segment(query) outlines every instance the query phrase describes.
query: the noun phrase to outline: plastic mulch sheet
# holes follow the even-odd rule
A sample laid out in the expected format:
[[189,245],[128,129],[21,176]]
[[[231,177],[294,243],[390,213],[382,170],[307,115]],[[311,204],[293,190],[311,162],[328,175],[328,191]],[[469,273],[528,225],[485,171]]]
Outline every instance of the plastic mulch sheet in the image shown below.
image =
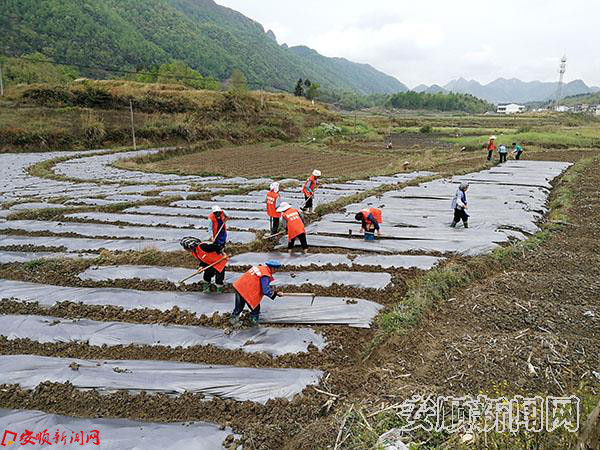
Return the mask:
[[[12,299],[28,302],[37,302],[42,306],[49,307],[63,301],[79,302],[90,305],[121,307],[125,310],[146,309],[155,309],[166,312],[176,306],[181,310],[188,311],[198,316],[230,313],[234,306],[234,294],[224,294],[216,295],[191,292],[147,291],[112,288],[83,288],[65,287],[7,280],[0,280],[0,295],[2,299]],[[267,323],[310,324],[335,324],[368,329],[373,318],[383,306],[371,301],[342,297],[325,297],[317,296],[313,302],[311,296],[305,297],[279,297],[275,300],[265,299],[261,304],[261,321]]]
[[0,247],[18,246],[25,245],[33,245],[37,247],[60,248],[64,247],[68,251],[98,251],[103,249],[113,251],[141,251],[147,249],[154,249],[165,252],[182,250],[178,242],[173,242],[154,240],[124,240],[97,239],[62,237],[38,236],[34,237],[28,236],[16,236],[0,235]]
[[[307,284],[323,287],[330,287],[335,284],[345,286],[360,288],[383,289],[391,285],[391,274],[384,272],[380,273],[356,272],[314,271],[316,272],[279,272],[274,276],[275,280],[274,285],[279,286],[301,286]],[[150,266],[141,266],[124,265],[120,266],[97,266],[88,268],[78,276],[83,281],[104,281],[129,279],[154,280],[166,281],[176,283],[190,275],[195,271],[185,268]],[[233,283],[243,274],[228,271],[225,277],[225,283]],[[187,281],[186,285],[202,282],[202,276],[200,275]]]
[[[525,233],[534,233],[540,230],[537,223],[547,211],[545,204],[549,194],[550,182],[569,167],[570,163],[527,161],[513,161],[491,169],[446,180],[436,180],[396,191],[387,192],[378,197],[369,197],[360,203],[347,206],[344,214],[330,214],[309,226],[308,245],[319,247],[334,247],[358,250],[395,253],[404,252],[433,252],[475,255],[488,252],[511,238],[526,239]],[[353,214],[366,207],[375,207],[383,210],[382,238],[374,242],[366,242],[351,238],[349,230],[358,228]],[[460,223],[455,230],[448,227],[454,215],[449,204],[461,181],[471,181],[467,195],[469,203],[469,229],[463,229]]]
[[[215,397],[266,404],[267,400],[281,398],[290,399],[310,385],[318,385],[323,372],[317,370],[297,369],[252,368],[184,363],[168,361],[140,360],[88,360],[48,357],[32,355],[0,355],[0,384],[16,384],[27,390],[32,390],[43,382],[70,383],[78,390],[95,390],[101,393],[111,393],[120,390],[126,390],[132,393],[144,392],[177,395],[185,393],[203,394],[209,397]],[[70,368],[74,364],[78,365],[76,369]]]
[[[102,418],[86,419],[50,414],[41,411],[0,409],[0,429],[10,431],[16,435],[15,444],[19,443],[20,436],[27,431],[32,432],[33,437],[48,430],[51,445],[65,446],[62,440],[55,441],[54,436],[57,430],[62,439],[63,433],[66,437],[64,442],[68,443],[76,434],[86,441],[83,445],[76,443],[71,445],[84,449],[123,450],[162,450],[170,448],[175,448],[179,450],[209,450],[225,448],[223,443],[228,436],[233,434],[230,428],[220,429],[219,425],[203,422],[169,423],[158,423],[135,421],[123,419],[110,419]],[[96,429],[98,441],[94,439],[95,435],[91,432]]]
[[[207,229],[208,219],[156,215],[138,214],[106,213],[98,212],[87,212],[83,213],[74,213],[66,215],[65,217],[74,219],[98,221],[99,222],[111,222],[128,223],[136,225],[157,226],[162,226],[180,228],[184,228]],[[269,221],[264,219],[265,215],[263,215],[263,221],[255,219],[249,220],[232,219],[227,222],[228,229],[239,229],[244,230],[269,228]]]
[[[47,221],[23,220],[9,221],[0,223],[0,230],[20,230],[32,232],[71,233],[83,236],[94,237],[121,238],[132,238],[149,239],[169,241],[179,241],[181,238],[195,234],[189,231],[175,228],[159,227],[122,226],[103,224]],[[231,243],[249,243],[255,239],[255,234],[250,232],[233,231],[228,233],[228,238]]]
[[[153,214],[167,216],[182,216],[197,217],[205,219],[202,223],[206,222],[211,210],[209,209],[200,210],[200,209],[170,207],[149,205],[128,208],[123,211],[124,213],[145,214]],[[265,211],[227,211],[228,217],[232,219],[266,219],[266,208]]]
[[179,201],[176,201],[170,204],[170,206],[177,207],[210,209],[212,206],[219,205],[226,213],[230,210],[265,211],[266,208],[264,204],[244,202],[217,202],[206,200],[183,200]]
[[72,259],[80,258],[91,259],[95,258],[99,255],[93,254],[58,253],[46,252],[23,252],[1,251],[0,249],[0,264],[20,263],[43,259],[67,258]]
[[356,254],[316,253],[310,253],[306,255],[282,253],[273,252],[271,253],[246,253],[234,256],[229,260],[229,265],[233,267],[250,266],[261,264],[269,260],[277,260],[281,262],[283,266],[302,267],[308,267],[313,266],[322,267],[327,265],[353,267],[367,266],[387,268],[416,268],[426,270],[431,268],[443,260],[442,258],[424,255],[378,255]]
[[42,343],[66,343],[70,342],[85,343],[94,346],[119,346],[138,345],[175,347],[212,346],[227,350],[241,350],[249,353],[264,352],[274,356],[307,352],[310,344],[321,350],[325,347],[325,338],[311,329],[258,327],[236,330],[227,335],[220,329],[204,327],[95,321],[82,319],[65,319],[46,316],[18,315],[0,315],[0,334],[10,340],[17,339],[28,339]]

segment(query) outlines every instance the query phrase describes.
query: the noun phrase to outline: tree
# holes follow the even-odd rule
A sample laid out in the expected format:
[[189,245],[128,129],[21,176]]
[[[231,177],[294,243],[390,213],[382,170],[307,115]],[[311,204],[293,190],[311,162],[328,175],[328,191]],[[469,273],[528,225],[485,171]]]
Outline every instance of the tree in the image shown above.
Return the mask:
[[247,80],[243,72],[239,69],[235,68],[232,72],[228,85],[228,91],[236,93],[245,93],[248,89],[247,84]]
[[306,91],[306,98],[310,100],[313,100],[318,97],[319,93],[320,84],[316,83],[311,83]]
[[304,96],[304,92],[303,81],[302,79],[299,79],[297,83],[294,91],[294,95],[298,97],[300,97]]
[[311,85],[311,81],[308,79],[307,78],[304,82],[304,86],[308,89]]

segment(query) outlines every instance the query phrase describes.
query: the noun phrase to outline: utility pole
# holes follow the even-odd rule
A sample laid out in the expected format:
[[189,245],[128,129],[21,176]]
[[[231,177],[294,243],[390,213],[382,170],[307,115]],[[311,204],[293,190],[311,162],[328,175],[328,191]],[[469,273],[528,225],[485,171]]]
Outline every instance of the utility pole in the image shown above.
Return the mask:
[[556,99],[555,104],[555,111],[560,107],[560,103],[562,98],[562,92],[564,80],[564,76],[566,69],[566,64],[567,60],[566,55],[562,57],[559,69],[559,79],[557,87]]
[[4,90],[3,79],[2,66],[0,62],[0,96],[4,96]]
[[130,108],[131,124],[132,134],[133,144],[134,150],[137,150],[134,123],[133,110],[132,101],[130,98]]

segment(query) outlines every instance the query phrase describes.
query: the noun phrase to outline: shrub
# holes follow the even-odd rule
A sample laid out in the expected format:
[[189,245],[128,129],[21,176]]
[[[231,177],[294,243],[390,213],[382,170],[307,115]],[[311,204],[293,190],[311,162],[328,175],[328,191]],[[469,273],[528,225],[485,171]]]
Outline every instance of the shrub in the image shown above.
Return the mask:
[[432,132],[432,128],[431,125],[428,124],[423,126],[419,129],[420,133],[427,134],[431,133]]
[[92,111],[89,111],[81,115],[82,128],[85,142],[88,147],[93,147],[102,143],[106,135],[106,131],[104,122],[100,116]]

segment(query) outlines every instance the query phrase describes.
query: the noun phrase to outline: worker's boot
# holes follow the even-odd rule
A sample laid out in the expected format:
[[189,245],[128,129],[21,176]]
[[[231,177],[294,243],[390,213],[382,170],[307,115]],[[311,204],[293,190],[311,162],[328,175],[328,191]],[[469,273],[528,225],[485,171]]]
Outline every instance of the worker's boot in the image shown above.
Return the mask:
[[239,315],[232,315],[229,320],[229,323],[233,326],[239,325],[240,322]]
[[250,323],[252,327],[257,327],[259,324],[259,318],[255,316],[251,316],[250,319]]
[[463,221],[464,227],[465,228],[469,228],[468,223],[468,221]]
[[452,221],[451,225],[449,226],[453,228],[456,227],[457,223],[456,221]]
[[217,284],[216,287],[216,292],[217,294],[221,294],[223,291],[223,287],[225,286]]
[[203,287],[202,292],[205,293],[210,293],[211,291],[211,283],[209,282],[204,281],[203,283]]

